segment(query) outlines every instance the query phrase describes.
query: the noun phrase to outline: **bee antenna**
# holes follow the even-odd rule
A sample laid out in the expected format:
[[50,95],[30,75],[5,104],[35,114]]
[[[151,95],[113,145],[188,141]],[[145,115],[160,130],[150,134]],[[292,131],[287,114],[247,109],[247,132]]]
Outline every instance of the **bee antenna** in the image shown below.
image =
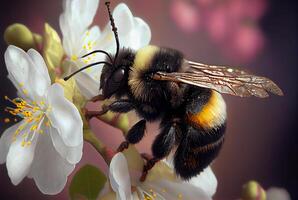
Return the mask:
[[115,62],[117,58],[119,51],[120,46],[119,43],[119,39],[118,35],[117,28],[115,25],[113,17],[110,10],[110,2],[108,1],[109,2],[105,2],[105,4],[107,7],[108,12],[112,28],[112,30],[114,33],[115,38],[116,42],[116,53],[113,64],[115,64]]
[[90,55],[97,53],[103,53],[108,56],[109,59],[112,63],[113,61],[113,60],[109,54],[108,52],[101,50],[95,50],[93,51],[88,53],[82,56],[81,58],[84,58]]
[[111,66],[112,66],[112,64],[104,61],[100,61],[102,62],[97,62],[93,63],[81,68],[78,70],[69,75],[64,78],[64,81],[66,81],[71,78],[71,77],[84,70],[91,67],[96,66],[94,65],[105,64]]

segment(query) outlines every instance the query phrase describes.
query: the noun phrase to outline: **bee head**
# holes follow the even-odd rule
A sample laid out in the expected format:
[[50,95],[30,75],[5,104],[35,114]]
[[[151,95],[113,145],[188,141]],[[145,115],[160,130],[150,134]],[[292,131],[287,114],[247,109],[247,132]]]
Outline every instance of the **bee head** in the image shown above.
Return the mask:
[[116,60],[112,66],[105,64],[102,70],[100,81],[100,89],[102,89],[102,93],[105,98],[109,98],[113,95],[121,95],[123,91],[124,92],[127,87],[129,72],[130,67],[133,65],[135,54],[132,50],[123,48],[119,52],[118,56]]

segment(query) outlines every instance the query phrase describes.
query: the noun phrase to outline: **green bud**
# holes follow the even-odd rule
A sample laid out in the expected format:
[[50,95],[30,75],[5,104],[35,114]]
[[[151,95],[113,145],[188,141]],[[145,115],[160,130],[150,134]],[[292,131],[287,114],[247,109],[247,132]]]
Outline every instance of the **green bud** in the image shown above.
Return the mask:
[[258,182],[254,181],[250,181],[244,185],[242,189],[242,200],[266,200],[266,193],[262,187]]
[[35,43],[34,39],[33,34],[25,25],[17,23],[16,23],[7,27],[4,33],[4,39],[8,45],[14,45],[21,48],[26,51],[30,49],[31,48],[35,48]]

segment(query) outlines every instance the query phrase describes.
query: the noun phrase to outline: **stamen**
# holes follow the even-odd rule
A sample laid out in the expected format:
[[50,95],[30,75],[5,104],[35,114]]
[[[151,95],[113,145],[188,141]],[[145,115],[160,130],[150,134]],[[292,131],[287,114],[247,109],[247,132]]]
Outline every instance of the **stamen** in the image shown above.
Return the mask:
[[[38,106],[35,102],[32,102],[33,105],[31,105],[24,100],[20,98],[11,99],[6,96],[5,95],[5,99],[9,101],[15,105],[15,108],[11,107],[7,107],[6,106],[5,111],[15,116],[19,116],[24,119],[24,123],[18,127],[14,134],[13,135],[12,140],[15,141],[21,132],[22,130],[22,139],[23,137],[21,144],[22,147],[26,147],[31,145],[35,137],[36,133],[38,133],[42,134],[44,130],[40,130],[41,125],[42,125],[45,118],[45,111],[40,106],[46,105],[44,101],[40,101]],[[49,120],[46,124],[48,126],[50,126]],[[16,117],[14,120],[17,121]],[[25,127],[27,127],[25,132]],[[50,109],[50,106],[47,108]]]
[[78,56],[76,55],[72,55],[71,58],[72,61],[77,61],[78,60]]
[[178,199],[182,199],[182,197],[183,197],[181,193],[178,194]]

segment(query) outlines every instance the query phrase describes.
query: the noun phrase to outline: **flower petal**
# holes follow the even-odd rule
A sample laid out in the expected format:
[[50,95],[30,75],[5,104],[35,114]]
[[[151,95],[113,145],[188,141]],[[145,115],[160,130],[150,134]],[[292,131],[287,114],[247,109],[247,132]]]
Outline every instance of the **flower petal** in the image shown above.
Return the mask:
[[[114,10],[113,14],[118,31],[119,38],[120,42],[120,47],[133,48],[131,49],[136,50],[144,46],[149,44],[151,37],[151,33],[150,28],[147,23],[138,17],[134,17],[129,9],[125,4],[121,3]],[[116,49],[113,32],[112,31],[109,22],[106,26],[98,43],[98,47],[105,50],[110,53],[114,54]]]
[[38,138],[38,136],[34,138],[30,146],[22,146],[22,143],[23,139],[21,135],[26,132],[28,128],[26,128],[21,131],[19,136],[16,139],[10,146],[7,156],[6,164],[8,172],[8,174],[13,184],[16,185],[20,183],[23,179],[29,172],[34,156],[35,149]]
[[[76,75],[76,82],[79,89],[81,93],[85,98],[90,99],[95,96],[99,94],[100,92],[99,93],[100,79],[96,80],[90,77],[88,74],[84,73],[80,73]],[[103,69],[99,66],[95,68]],[[99,71],[98,73],[100,73]]]
[[[66,45],[67,47],[68,52],[69,54],[70,47],[76,46],[78,39],[80,39],[81,35],[85,32],[92,22],[97,10],[99,2],[99,0],[87,0],[83,1],[79,0],[65,0],[64,3],[64,10],[62,14],[60,15],[59,20],[60,28],[62,32],[63,38],[63,43],[64,49]],[[66,43],[65,41],[66,37],[68,41]]]
[[216,191],[217,187],[217,180],[211,168],[212,167],[208,167],[206,168],[205,168],[203,172],[202,172],[197,176],[189,180],[189,183],[199,188],[200,188],[206,192],[210,197],[214,195]]
[[130,179],[127,162],[125,156],[121,153],[117,153],[112,159],[110,165],[109,178],[112,189],[117,193],[117,199],[126,200],[130,200],[132,199],[131,192],[131,184]]
[[137,50],[142,47],[149,44],[149,43],[151,39],[151,32],[150,28],[147,23],[142,20],[141,18],[135,17],[134,20],[134,26],[129,33],[125,37],[123,46],[129,47],[135,50]]
[[83,123],[79,112],[75,106],[64,97],[64,93],[63,89],[60,85],[56,83],[51,86],[48,91],[47,97],[48,103],[50,107],[49,111],[47,112],[47,116],[51,123],[51,125],[57,129],[59,134],[63,141],[66,145],[71,147],[75,147],[83,143]]
[[45,134],[39,136],[39,140],[36,149],[36,154],[32,166],[30,173],[30,177],[34,179],[36,184],[40,191],[46,194],[56,194],[62,191],[67,181],[67,176],[74,170],[74,166],[61,157],[54,147],[51,139],[49,135]]
[[113,12],[113,17],[115,21],[115,24],[117,28],[119,31],[119,35],[124,35],[128,33],[132,29],[134,24],[133,20],[133,16],[130,10],[126,4],[122,3],[119,3],[115,8]]
[[20,122],[12,126],[5,130],[1,136],[0,141],[0,164],[2,164],[6,162],[7,154],[9,150],[9,148],[12,142],[13,142],[12,137],[13,139],[13,135],[22,122]]
[[45,62],[42,56],[34,49],[29,49],[27,53],[31,59],[34,64],[35,69],[42,75],[45,80],[46,86],[47,87],[51,85],[51,82],[47,67]]
[[69,147],[65,145],[57,130],[55,128],[51,127],[50,127],[47,132],[47,133],[51,135],[52,141],[55,148],[57,150],[61,157],[62,157],[67,160],[70,164],[74,164],[78,163],[81,159],[82,156],[83,142],[77,146],[73,147]]
[[[8,76],[12,81],[15,86],[22,95],[31,99],[31,100],[35,100],[43,96],[46,92],[46,91],[50,84],[49,79],[47,72],[47,69],[42,58],[38,53],[31,49],[28,54],[21,49],[15,46],[10,45],[7,49],[5,53],[5,61],[9,75]],[[32,57],[28,56],[30,52],[30,54]],[[32,58],[36,59],[38,60],[33,60]]]
[[187,183],[179,183],[161,179],[162,180],[155,181],[149,182],[151,181],[146,181],[140,186],[143,190],[147,191],[147,194],[151,194],[153,197],[152,193],[156,195],[158,197],[155,199],[165,199],[163,200],[172,199],[192,199],[207,200],[211,200],[211,197],[204,192],[203,190],[192,185]]

